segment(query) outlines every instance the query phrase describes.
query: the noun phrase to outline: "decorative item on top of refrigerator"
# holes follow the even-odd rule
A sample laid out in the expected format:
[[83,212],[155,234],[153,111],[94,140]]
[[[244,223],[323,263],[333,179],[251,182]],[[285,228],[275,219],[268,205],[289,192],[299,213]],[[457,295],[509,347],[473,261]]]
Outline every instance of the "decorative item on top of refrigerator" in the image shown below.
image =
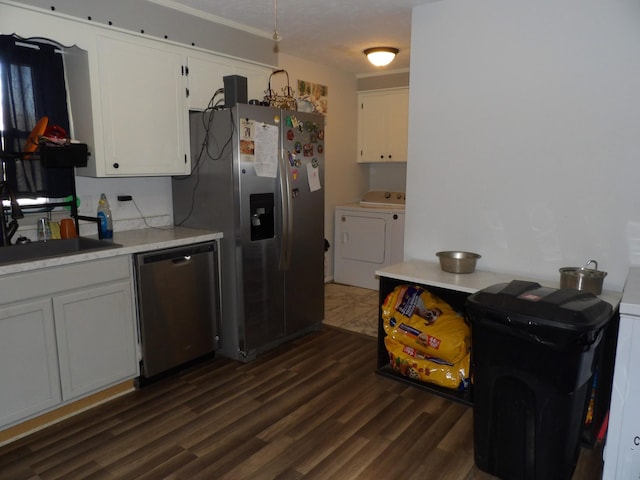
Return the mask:
[[221,254],[222,315],[221,355],[244,361],[294,336],[320,328],[324,314],[324,136],[324,117],[320,115],[238,103],[233,108],[191,113],[190,122],[193,173],[188,177],[174,177],[172,181],[175,224],[222,231]]

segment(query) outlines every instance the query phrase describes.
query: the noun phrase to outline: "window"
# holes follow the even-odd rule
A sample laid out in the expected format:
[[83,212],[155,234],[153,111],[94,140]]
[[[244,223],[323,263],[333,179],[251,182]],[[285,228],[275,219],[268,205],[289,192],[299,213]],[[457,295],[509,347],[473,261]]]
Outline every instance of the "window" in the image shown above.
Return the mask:
[[23,39],[13,35],[0,35],[0,148],[2,148],[5,177],[6,182],[17,197],[23,199],[36,199],[40,197],[57,198],[69,195],[73,190],[73,172],[66,168],[48,168],[42,165],[37,156],[26,159],[21,156],[29,134],[40,118],[47,116],[49,125],[57,125],[69,132],[69,121],[64,73],[63,48],[54,42],[44,39]]

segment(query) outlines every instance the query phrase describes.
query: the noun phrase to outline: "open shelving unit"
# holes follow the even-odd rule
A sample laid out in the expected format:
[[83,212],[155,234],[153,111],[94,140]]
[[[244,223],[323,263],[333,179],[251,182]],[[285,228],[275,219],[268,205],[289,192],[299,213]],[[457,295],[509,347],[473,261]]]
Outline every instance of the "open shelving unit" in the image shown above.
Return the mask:
[[[464,312],[467,297],[481,289],[497,283],[505,283],[515,279],[512,275],[493,272],[477,271],[469,275],[459,275],[442,272],[439,265],[434,262],[414,261],[390,266],[376,272],[379,277],[379,305],[382,305],[386,298],[397,286],[410,284],[420,286],[442,299],[460,313]],[[610,400],[620,315],[619,306],[622,295],[621,292],[603,291],[599,297],[613,305],[613,315],[604,330],[595,362],[597,374],[592,380],[592,420],[585,423],[582,434],[582,444],[592,448],[598,440],[607,418]],[[454,390],[402,376],[391,367],[384,341],[386,334],[380,309],[378,321],[377,356],[376,373],[380,375],[429,392],[456,402],[473,407],[473,382],[465,390]],[[559,285],[537,279],[519,278],[521,280],[535,281],[544,285],[557,288]]]

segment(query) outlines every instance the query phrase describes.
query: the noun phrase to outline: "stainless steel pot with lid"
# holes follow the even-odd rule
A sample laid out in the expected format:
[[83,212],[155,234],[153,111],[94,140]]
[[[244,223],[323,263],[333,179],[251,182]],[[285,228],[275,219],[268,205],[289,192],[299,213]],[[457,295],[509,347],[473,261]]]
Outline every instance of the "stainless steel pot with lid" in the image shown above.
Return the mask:
[[[568,267],[560,268],[559,271],[561,276],[560,281],[560,288],[571,288],[583,291],[587,291],[592,293],[598,295],[602,292],[603,282],[608,272],[598,270],[598,263],[594,260],[589,260],[584,267]],[[592,263],[595,268],[588,268]]]

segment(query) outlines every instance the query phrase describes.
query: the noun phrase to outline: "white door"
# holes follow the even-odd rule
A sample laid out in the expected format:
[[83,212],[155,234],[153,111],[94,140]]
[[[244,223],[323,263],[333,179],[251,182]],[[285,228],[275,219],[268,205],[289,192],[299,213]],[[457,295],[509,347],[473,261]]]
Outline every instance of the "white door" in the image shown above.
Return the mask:
[[160,48],[154,42],[146,43],[134,38],[127,40],[98,36],[98,52],[104,135],[105,163],[104,168],[106,176],[171,175],[190,174],[190,161],[185,140],[188,134],[187,121],[188,111],[186,101],[186,82],[183,70],[186,59],[180,54]]
[[356,215],[342,214],[340,221],[340,240],[342,248],[342,258],[379,264],[383,263],[385,258],[386,222],[383,218],[369,217]]
[[99,286],[54,297],[55,326],[59,352],[60,374],[64,401],[68,400],[133,377],[137,376],[136,343],[134,321],[132,311],[132,297],[130,282],[120,282],[114,284]]
[[47,298],[33,302],[17,304],[0,308],[0,382],[0,426],[8,425],[40,412],[58,404],[61,400],[60,384],[51,299]]

